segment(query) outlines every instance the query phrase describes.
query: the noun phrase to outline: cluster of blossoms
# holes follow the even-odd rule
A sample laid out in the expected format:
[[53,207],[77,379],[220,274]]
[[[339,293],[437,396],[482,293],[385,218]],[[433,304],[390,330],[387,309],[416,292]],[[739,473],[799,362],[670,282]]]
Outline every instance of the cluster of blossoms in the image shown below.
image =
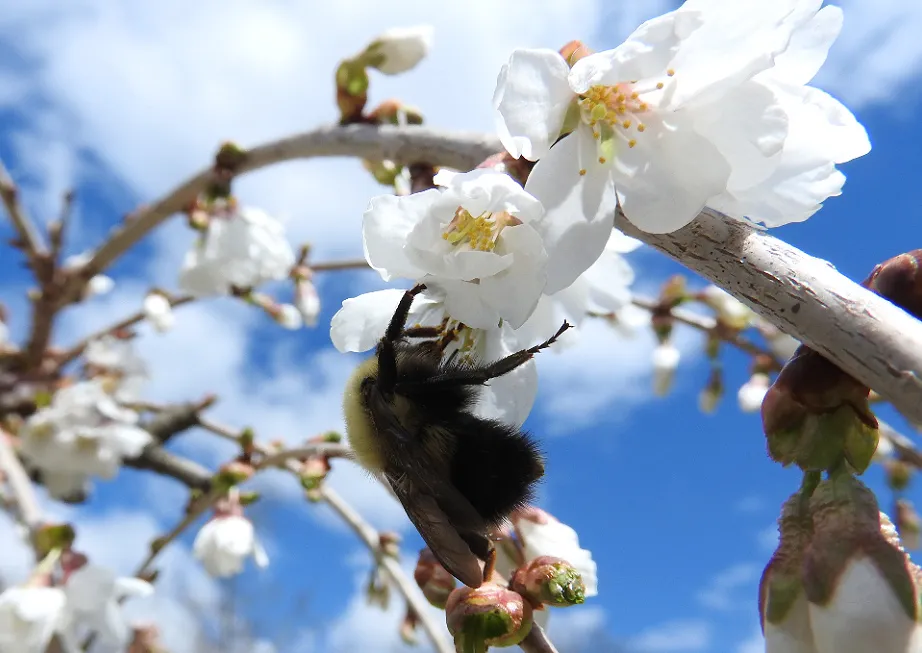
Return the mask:
[[[191,214],[190,221],[201,233],[195,245],[186,255],[179,278],[179,287],[194,297],[204,297],[232,294],[239,296],[262,308],[284,327],[291,329],[315,325],[320,311],[319,298],[312,282],[309,267],[298,264],[294,250],[286,237],[283,224],[260,209],[237,206],[234,201],[227,206],[209,213],[198,209]],[[278,304],[267,296],[252,292],[256,287],[269,282],[291,278],[295,284],[294,304]]]
[[151,595],[154,590],[152,584],[137,578],[119,577],[108,569],[89,562],[84,555],[68,550],[59,554],[60,562],[56,569],[38,571],[25,585],[11,587],[0,593],[0,650],[4,653],[44,653],[55,636],[63,653],[77,653],[83,650],[83,643],[87,634],[94,633],[100,643],[115,650],[124,650],[132,639],[133,629],[119,606],[126,599]]
[[786,0],[768,3],[729,3],[718,0],[688,0],[678,9],[644,23],[617,48],[569,61],[553,50],[516,50],[501,72],[494,99],[501,139],[512,156],[538,161],[524,188],[541,201],[552,221],[582,214],[589,222],[612,213],[616,200],[629,220],[639,228],[652,233],[672,232],[689,223],[707,205],[733,218],[776,226],[809,218],[828,197],[839,193],[845,177],[834,166],[867,153],[871,147],[864,129],[841,103],[807,83],[814,77],[842,26],[842,11],[836,6],[821,7],[821,0]]
[[22,455],[30,465],[41,472],[43,481],[52,496],[64,498],[80,494],[87,490],[89,477],[111,478],[115,476],[123,459],[135,457],[153,440],[150,433],[139,426],[139,413],[122,405],[137,400],[141,384],[146,380],[145,366],[132,350],[130,342],[110,335],[90,343],[84,353],[90,378],[64,386],[56,391],[47,405],[28,418],[19,431]]

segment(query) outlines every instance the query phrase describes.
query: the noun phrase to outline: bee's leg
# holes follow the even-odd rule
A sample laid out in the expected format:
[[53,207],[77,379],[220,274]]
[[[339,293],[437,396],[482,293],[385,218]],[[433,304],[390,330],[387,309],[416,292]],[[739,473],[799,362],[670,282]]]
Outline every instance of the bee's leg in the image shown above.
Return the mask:
[[414,297],[426,289],[425,284],[418,284],[405,292],[398,305],[385,333],[384,339],[393,342],[400,339],[404,333],[404,328]]
[[377,347],[378,367],[378,384],[382,391],[391,392],[396,382],[397,374],[396,352],[395,343],[403,336],[404,328],[414,297],[425,289],[425,285],[418,284],[404,293],[386,330],[384,336],[379,342]]
[[416,327],[411,327],[404,330],[402,335],[406,337],[417,338],[435,338],[440,336],[442,332],[441,327],[430,327],[418,326]]
[[503,375],[524,364],[540,351],[552,345],[559,337],[563,333],[573,326],[564,320],[564,323],[552,337],[533,347],[516,352],[483,367],[465,370],[456,370],[427,379],[424,384],[428,387],[442,385],[446,386],[463,385],[477,385],[485,383],[489,380]]

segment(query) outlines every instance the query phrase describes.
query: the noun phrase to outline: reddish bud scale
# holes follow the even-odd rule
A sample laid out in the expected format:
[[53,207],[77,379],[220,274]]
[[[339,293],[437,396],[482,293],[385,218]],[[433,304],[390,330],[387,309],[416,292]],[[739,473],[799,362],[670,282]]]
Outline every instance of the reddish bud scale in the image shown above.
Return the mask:
[[579,40],[572,40],[562,47],[559,51],[560,54],[571,68],[579,60],[593,54],[593,51]]
[[565,560],[550,556],[541,556],[532,560],[525,566],[515,571],[510,582],[510,588],[522,595],[535,607],[546,604],[558,607],[564,607],[583,603],[585,599],[585,587],[579,573]]
[[449,631],[453,635],[457,651],[485,651],[489,646],[504,647],[519,644],[530,632],[532,625],[532,607],[520,594],[493,583],[485,583],[478,588],[462,587],[452,592],[446,606],[446,621]]
[[456,580],[438,561],[429,548],[423,548],[420,552],[417,565],[414,571],[414,579],[431,605],[444,610],[449,597],[457,584]]

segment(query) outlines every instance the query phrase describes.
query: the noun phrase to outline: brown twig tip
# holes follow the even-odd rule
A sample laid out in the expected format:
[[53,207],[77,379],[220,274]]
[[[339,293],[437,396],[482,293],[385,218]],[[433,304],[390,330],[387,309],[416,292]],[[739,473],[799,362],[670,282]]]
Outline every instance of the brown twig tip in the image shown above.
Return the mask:
[[922,249],[917,249],[912,251],[896,256],[878,265],[861,285],[888,299],[916,317],[922,319]]

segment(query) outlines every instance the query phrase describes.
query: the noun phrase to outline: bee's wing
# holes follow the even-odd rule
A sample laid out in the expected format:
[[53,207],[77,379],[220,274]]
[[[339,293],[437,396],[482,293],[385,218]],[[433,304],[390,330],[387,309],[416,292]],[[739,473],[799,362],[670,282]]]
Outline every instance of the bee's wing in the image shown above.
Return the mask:
[[373,414],[376,429],[386,443],[386,461],[384,474],[411,521],[441,564],[454,576],[470,587],[479,587],[484,579],[477,557],[460,533],[483,531],[483,519],[465,497],[453,486],[448,478],[439,474],[436,470],[443,468],[401,425],[383,398],[375,392],[371,394],[368,405]]
[[483,581],[483,572],[477,559],[433,494],[427,493],[426,488],[405,474],[387,472],[386,476],[412,522],[432,552],[446,570],[466,585],[472,587],[479,587]]

